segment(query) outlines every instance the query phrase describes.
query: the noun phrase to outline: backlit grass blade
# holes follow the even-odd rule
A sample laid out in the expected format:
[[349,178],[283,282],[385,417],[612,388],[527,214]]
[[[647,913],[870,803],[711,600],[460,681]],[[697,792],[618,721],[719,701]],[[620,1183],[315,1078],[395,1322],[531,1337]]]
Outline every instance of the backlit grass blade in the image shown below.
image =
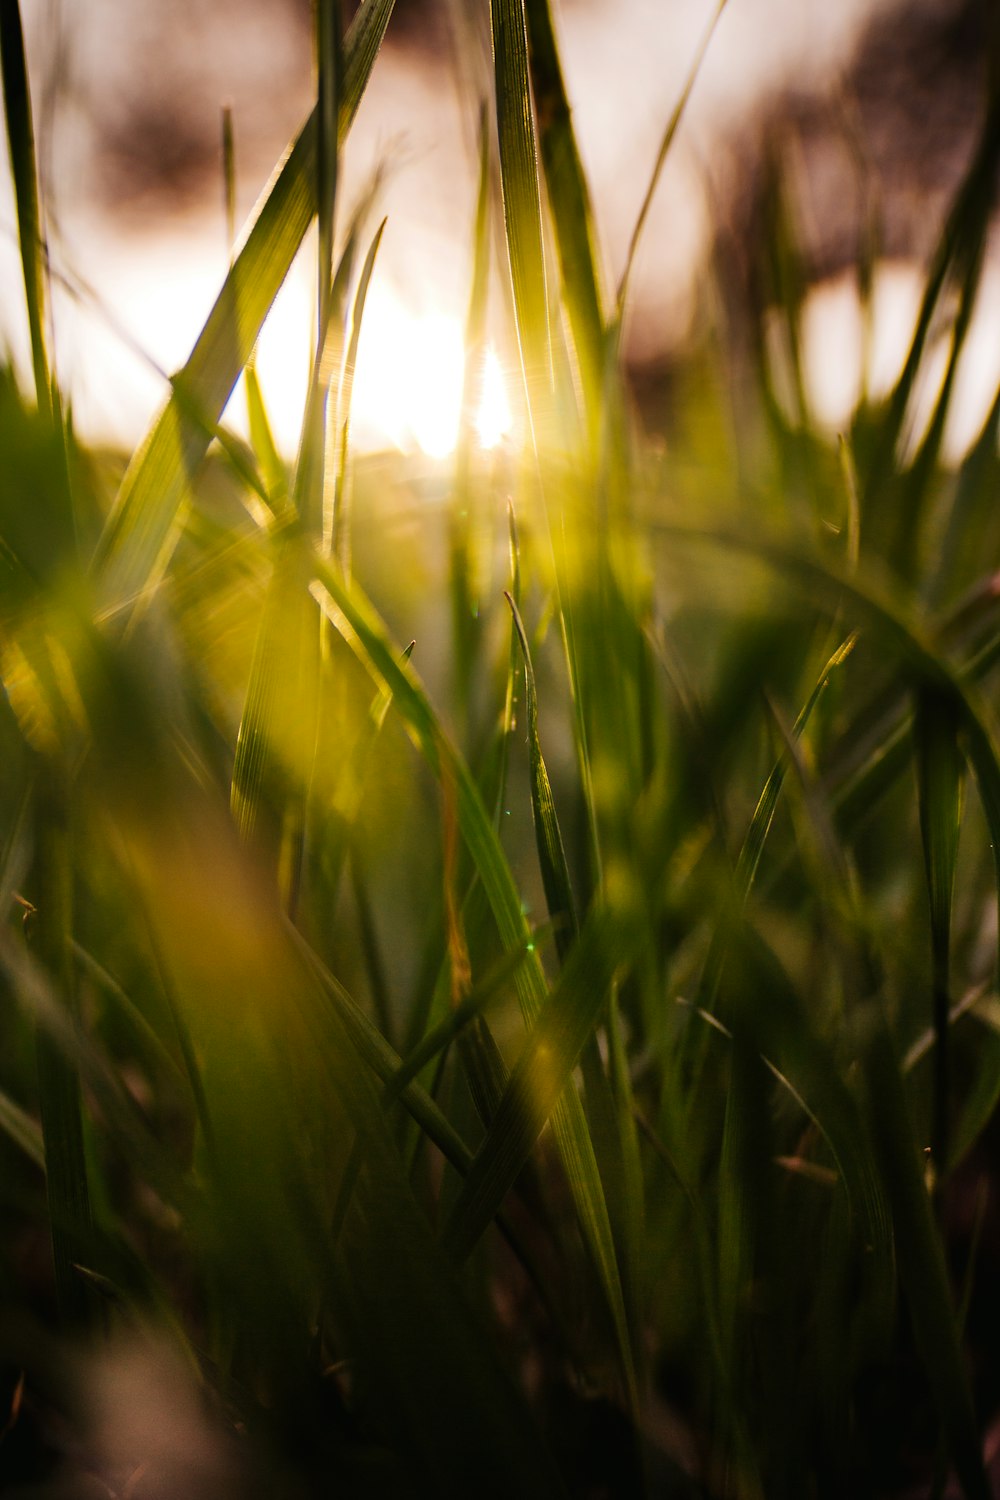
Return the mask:
[[882,1181],[892,1209],[899,1274],[906,1296],[915,1339],[966,1500],[989,1500],[991,1489],[984,1473],[980,1440],[965,1368],[943,1251],[933,1219],[911,1117],[888,1034],[879,1026],[865,1059],[865,1078],[873,1139],[880,1161]]
[[623,317],[631,275],[637,251],[662,172],[712,37],[727,0],[719,1],[693,59],[680,96],[671,115],[663,135],[652,174],[650,178],[640,211],[634,226],[619,283],[616,302],[616,321],[620,325]]
[[350,331],[339,390],[336,419],[337,423],[336,484],[333,505],[332,552],[349,576],[350,570],[350,527],[348,509],[348,469],[347,462],[350,431],[351,409],[358,349],[366,302],[376,259],[387,221],[383,219],[378,227],[367,252],[358,281],[351,317]]
[[501,181],[509,265],[526,398],[536,446],[541,443],[548,422],[551,403],[552,367],[534,124],[529,78],[524,0],[490,0],[496,88],[495,92]]
[[[204,456],[212,433],[190,415],[202,412],[216,423],[249,356],[265,319],[316,210],[317,114],[312,113],[259,205],[257,214],[190,357],[177,379],[177,388],[136,453],[123,480],[97,550],[95,565],[108,607],[127,606],[149,585],[170,552],[178,506],[185,484]],[[339,139],[344,140],[354,119],[393,8],[394,0],[364,0],[344,40],[344,81],[339,120]]]
[[50,414],[52,392],[46,341],[45,255],[43,230],[38,192],[33,125],[19,0],[3,0],[0,4],[0,70],[2,74],[6,129],[14,187],[21,261],[27,309],[37,406],[40,413]]
[[288,497],[288,477],[286,467],[278,452],[255,364],[252,356],[245,368],[244,375],[250,440],[265,486],[269,505],[274,514],[281,515],[286,509]]
[[[242,838],[258,851],[277,876],[283,850],[289,855],[287,814],[300,795],[308,778],[313,748],[309,728],[315,724],[315,683],[308,665],[318,645],[318,619],[304,586],[298,549],[294,541],[279,536],[274,543],[274,560],[258,628],[256,644],[236,746],[231,789],[231,808]],[[290,868],[282,871],[286,894],[294,883]]]
[[[492,822],[471,775],[446,735],[414,673],[401,664],[375,613],[356,587],[348,587],[339,572],[320,559],[314,559],[315,578],[330,602],[333,620],[363,662],[391,692],[393,702],[433,773],[439,777],[445,764],[455,789],[457,817],[463,838],[480,878],[503,946],[509,950],[521,949],[529,940],[529,931],[518,892]],[[623,1297],[605,1199],[581,1103],[574,1088],[566,1087],[552,1114],[552,1125],[588,1249],[596,1267],[619,1340],[627,1389],[634,1389],[633,1363],[629,1347]],[[529,1026],[546,1000],[547,986],[536,953],[517,970],[516,985],[523,1018]]]
[[554,29],[550,0],[529,0],[525,7],[529,45],[531,80],[538,121],[538,142],[554,230],[564,297],[592,431],[598,432],[600,421],[599,403],[603,386],[605,328],[590,200],[573,129]]
[[945,1172],[949,1158],[950,1062],[950,977],[952,904],[963,796],[964,764],[958,742],[958,719],[951,696],[926,687],[917,691],[914,724],[920,820],[929,903],[932,965],[932,1015],[935,1036],[933,1114],[930,1141],[936,1174]]

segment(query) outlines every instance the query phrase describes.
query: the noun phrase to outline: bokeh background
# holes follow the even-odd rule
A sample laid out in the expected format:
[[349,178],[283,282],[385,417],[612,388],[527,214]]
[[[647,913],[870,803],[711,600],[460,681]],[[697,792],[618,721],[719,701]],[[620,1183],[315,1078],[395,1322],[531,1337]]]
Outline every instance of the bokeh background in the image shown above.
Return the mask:
[[[924,265],[973,142],[982,106],[988,7],[965,0],[728,0],[655,200],[635,272],[626,353],[643,416],[654,432],[662,425],[671,375],[710,324],[726,320],[729,343],[737,348],[742,303],[759,295],[744,256],[766,198],[769,164],[780,158],[809,278],[804,334],[810,398],[819,423],[836,431],[852,410],[863,356],[856,269],[871,235],[876,283],[868,366],[874,395],[891,385],[913,327]],[[242,222],[309,107],[313,91],[309,0],[171,0],[149,7],[118,0],[37,0],[24,9],[56,290],[56,357],[82,433],[94,442],[133,444],[164,397],[164,375],[183,364],[210,306],[228,255],[221,157],[221,110],[231,105],[236,139],[238,222]],[[474,97],[485,93],[488,73],[487,8],[448,0],[400,0],[346,154],[344,203],[355,202],[381,172],[378,207],[389,219],[366,315],[354,407],[356,445],[448,452],[457,423],[475,184]],[[715,9],[715,0],[563,0],[557,9],[564,68],[593,197],[605,277],[615,283],[667,121]],[[261,341],[259,369],[281,444],[294,451],[308,371],[313,279],[306,252],[279,298]],[[979,428],[1000,370],[1000,273],[994,256],[984,280],[944,452],[956,459]],[[0,338],[22,364],[27,349],[9,181],[0,190]],[[495,361],[483,440],[494,443],[518,420],[506,317],[494,308]]]

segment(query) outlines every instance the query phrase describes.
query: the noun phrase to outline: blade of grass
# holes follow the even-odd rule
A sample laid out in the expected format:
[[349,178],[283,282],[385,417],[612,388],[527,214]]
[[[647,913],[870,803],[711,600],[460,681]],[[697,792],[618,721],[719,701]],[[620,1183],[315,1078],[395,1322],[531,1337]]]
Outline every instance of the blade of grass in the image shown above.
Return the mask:
[[[265,194],[252,225],[170,399],[131,461],[100,540],[94,563],[108,609],[130,608],[163,566],[172,544],[178,507],[186,480],[203,458],[211,435],[190,413],[203,412],[217,422],[305,234],[316,208],[317,112],[312,113]],[[393,9],[394,0],[364,0],[344,40],[344,83],[340,108],[339,139],[345,139],[353,121]]]

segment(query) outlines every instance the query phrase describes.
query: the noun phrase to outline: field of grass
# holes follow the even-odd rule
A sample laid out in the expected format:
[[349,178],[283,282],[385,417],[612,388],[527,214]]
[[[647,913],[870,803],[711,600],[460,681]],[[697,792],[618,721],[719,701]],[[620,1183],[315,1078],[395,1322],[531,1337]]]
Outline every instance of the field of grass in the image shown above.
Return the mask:
[[[336,3],[317,0],[318,105],[264,195],[198,343],[125,474],[78,444],[51,374],[46,265],[18,0],[0,0],[3,87],[33,354],[33,396],[0,376],[0,1223],[0,1490],[11,1495],[153,1497],[767,1497],[985,1496],[1000,1399],[997,1339],[1000,743],[992,709],[1000,650],[999,398],[958,473],[941,465],[942,436],[982,267],[1000,156],[1000,96],[984,98],[982,136],[940,239],[908,357],[887,400],[861,400],[839,445],[815,429],[801,371],[802,272],[786,215],[774,211],[753,253],[769,292],[738,373],[722,336],[707,337],[678,381],[666,451],[642,441],[620,366],[629,276],[612,297],[601,278],[548,0],[491,0],[495,93],[483,116],[479,204],[470,204],[469,370],[476,371],[491,277],[506,282],[523,372],[524,450],[482,454],[466,421],[452,468],[428,499],[403,463],[355,459],[348,439],[353,363],[381,230],[338,200],[338,161],[394,5],[364,0],[343,35]],[[253,366],[254,343],[279,285],[317,218],[317,355],[294,464],[277,454]],[[943,345],[947,369],[927,428],[913,431],[913,397]],[[241,371],[251,442],[219,425]],[[779,397],[764,315],[780,326],[792,399]]]

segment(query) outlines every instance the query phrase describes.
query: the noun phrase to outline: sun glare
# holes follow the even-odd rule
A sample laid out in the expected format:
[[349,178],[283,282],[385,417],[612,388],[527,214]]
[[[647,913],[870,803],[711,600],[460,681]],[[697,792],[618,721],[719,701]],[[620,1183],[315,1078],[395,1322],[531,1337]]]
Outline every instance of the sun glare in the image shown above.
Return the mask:
[[[454,450],[459,432],[465,360],[461,325],[456,317],[437,312],[412,315],[390,291],[374,287],[365,308],[359,347],[352,406],[352,424],[359,446],[370,447],[387,441],[403,449],[416,445],[431,458],[443,458]],[[510,408],[499,363],[492,350],[487,353],[475,430],[483,447],[493,447],[511,427]]]
[[512,425],[512,415],[503,372],[496,351],[490,346],[486,352],[483,371],[481,395],[475,426],[481,445],[484,449],[491,449],[496,446],[510,433]]

